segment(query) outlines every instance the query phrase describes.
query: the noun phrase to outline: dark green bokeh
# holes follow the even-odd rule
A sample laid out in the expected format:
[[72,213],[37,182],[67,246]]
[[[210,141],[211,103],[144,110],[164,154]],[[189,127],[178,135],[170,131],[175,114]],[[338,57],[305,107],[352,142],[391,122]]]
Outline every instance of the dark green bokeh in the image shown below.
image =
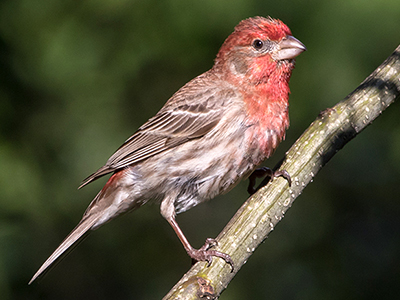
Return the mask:
[[[110,0],[85,1],[3,0],[0,7],[0,298],[6,299],[160,299],[190,266],[190,261],[172,230],[160,215],[158,205],[148,205],[99,229],[37,284],[26,285],[33,273],[77,223],[88,204],[104,183],[104,178],[77,192],[80,181],[103,164],[118,146],[161,107],[164,102],[183,84],[210,68],[221,44],[241,19],[257,15],[281,18],[292,30],[293,34],[307,46],[308,51],[300,55],[291,82],[291,125],[286,140],[266,165],[273,166],[322,109],[332,106],[347,95],[391,53],[400,41],[400,4],[399,0],[379,1],[264,1],[190,0],[146,1]],[[269,238],[255,253],[229,286],[220,299],[387,299],[396,297],[400,274],[399,214],[400,139],[399,107],[396,103],[344,149],[320,172]],[[246,182],[230,193],[179,216],[178,220],[194,246],[201,246],[206,237],[215,237],[246,198]]]

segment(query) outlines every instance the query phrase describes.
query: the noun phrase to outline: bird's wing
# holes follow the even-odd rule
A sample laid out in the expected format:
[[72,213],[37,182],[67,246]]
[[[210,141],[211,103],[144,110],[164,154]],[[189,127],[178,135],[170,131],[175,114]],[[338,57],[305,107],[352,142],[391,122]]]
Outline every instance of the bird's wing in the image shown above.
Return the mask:
[[139,162],[166,150],[196,138],[203,136],[213,129],[222,118],[223,110],[223,101],[216,101],[215,97],[221,96],[211,92],[202,95],[190,104],[182,98],[183,95],[178,93],[173,96],[178,97],[176,101],[170,101],[162,108],[158,114],[149,120],[143,125],[112,155],[104,166],[84,180],[79,188],[100,177],[106,174]]
[[221,115],[221,110],[207,109],[199,105],[183,105],[172,110],[164,112],[158,114],[147,122],[114,153],[107,162],[108,166],[114,169],[119,169],[138,162],[189,140],[203,136],[207,133],[220,121]]

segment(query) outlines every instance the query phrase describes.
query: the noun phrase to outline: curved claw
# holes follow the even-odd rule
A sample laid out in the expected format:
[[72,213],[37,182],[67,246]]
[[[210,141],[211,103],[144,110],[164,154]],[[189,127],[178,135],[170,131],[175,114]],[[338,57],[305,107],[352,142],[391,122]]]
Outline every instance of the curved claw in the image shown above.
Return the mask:
[[211,238],[207,238],[204,245],[198,250],[207,250],[215,246],[218,246],[218,242],[215,239]]
[[[289,173],[285,170],[279,170],[274,172],[272,169],[266,167],[262,167],[257,169],[250,175],[249,180],[249,182],[248,191],[251,196],[253,194],[270,181],[273,181],[274,178],[279,176],[285,178],[288,182],[290,188],[291,185],[291,178]],[[259,185],[256,189],[255,186],[256,178],[260,178],[261,177],[266,177]]]
[[272,178],[271,179],[272,181],[274,177],[280,177],[278,176],[282,177],[288,181],[288,184],[290,188],[291,186],[291,182],[292,184],[290,174],[285,170],[279,170],[274,173]]
[[224,259],[226,263],[228,263],[231,267],[231,272],[233,272],[234,268],[234,264],[232,259],[231,258],[228,254],[224,253],[214,250],[208,250],[208,254],[211,256],[211,260],[208,265],[209,266],[210,266],[212,259],[213,256],[218,257]]
[[248,188],[247,190],[250,195],[254,194],[260,187],[260,186],[256,188],[255,189],[256,179],[259,178],[268,176],[269,178],[273,178],[274,174],[273,170],[267,167],[260,167],[262,168],[258,168],[255,170],[253,172],[249,177],[249,183]]
[[166,218],[174,230],[181,241],[186,251],[191,258],[196,261],[207,261],[209,267],[211,265],[213,257],[218,257],[224,259],[226,263],[230,264],[232,273],[234,269],[234,265],[233,261],[229,255],[215,250],[211,250],[209,249],[219,244],[215,239],[211,238],[207,238],[204,245],[198,250],[193,248],[188,241],[177,223],[174,217]]
[[207,267],[209,267],[213,261],[213,257],[218,257],[223,259],[227,263],[231,266],[231,271],[232,273],[234,269],[234,265],[233,261],[229,255],[225,253],[218,251],[209,249],[215,246],[219,244],[218,243],[215,239],[209,238],[207,238],[205,244],[199,249],[191,249],[188,253],[191,258],[197,261],[206,261],[207,263]]

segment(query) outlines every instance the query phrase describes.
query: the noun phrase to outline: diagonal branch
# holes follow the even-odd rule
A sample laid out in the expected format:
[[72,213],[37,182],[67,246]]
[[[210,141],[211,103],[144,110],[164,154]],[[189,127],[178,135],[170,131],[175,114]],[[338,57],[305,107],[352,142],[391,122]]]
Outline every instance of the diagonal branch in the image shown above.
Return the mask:
[[354,91],[342,101],[321,113],[317,118],[296,142],[286,154],[280,168],[288,171],[292,178],[293,186],[289,187],[286,179],[278,178],[260,190],[246,201],[218,236],[219,250],[230,255],[235,263],[235,270],[231,274],[230,266],[220,259],[215,259],[211,266],[207,267],[205,262],[196,263],[182,278],[163,299],[216,299],[255,250],[267,237],[284,215],[287,210],[319,171],[337,152],[375,119],[391,104],[400,96],[400,45],[394,52]]

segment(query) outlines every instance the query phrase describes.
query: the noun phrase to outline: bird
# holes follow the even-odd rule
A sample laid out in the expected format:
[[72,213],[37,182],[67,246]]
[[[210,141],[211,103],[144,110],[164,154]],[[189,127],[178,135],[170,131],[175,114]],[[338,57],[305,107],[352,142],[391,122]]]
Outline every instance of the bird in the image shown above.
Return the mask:
[[210,237],[200,249],[193,248],[176,221],[177,215],[232,189],[242,180],[248,178],[264,160],[270,157],[284,137],[289,124],[289,80],[295,65],[295,57],[307,49],[282,21],[268,17],[253,17],[241,21],[223,43],[211,69],[191,80],[170,97],[163,107],[119,147],[106,164],[81,182],[80,188],[105,175],[111,174],[109,179],[87,208],[80,222],[42,265],[30,280],[29,285],[43,274],[73,246],[90,232],[121,215],[135,210],[148,202],[159,202],[161,214],[173,228],[189,256],[196,261],[205,261],[210,265],[214,257],[222,258],[233,269],[235,264],[229,255],[212,249],[218,242]]

